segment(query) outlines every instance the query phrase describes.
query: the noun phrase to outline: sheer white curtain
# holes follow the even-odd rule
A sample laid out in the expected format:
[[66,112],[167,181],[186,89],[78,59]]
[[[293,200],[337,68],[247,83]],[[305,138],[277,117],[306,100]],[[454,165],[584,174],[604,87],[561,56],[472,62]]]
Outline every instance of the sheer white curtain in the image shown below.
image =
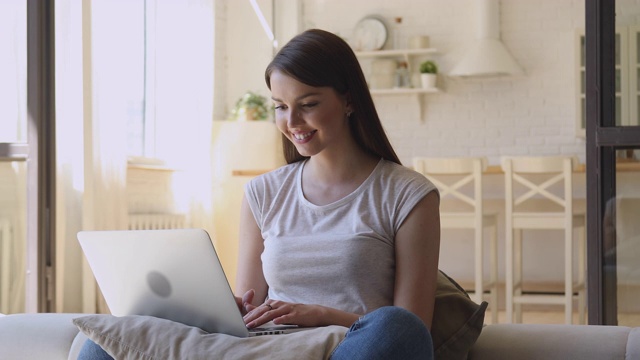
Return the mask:
[[165,161],[169,167],[177,170],[174,177],[174,194],[178,211],[188,214],[189,226],[204,228],[211,233],[212,229],[211,138],[213,113],[214,65],[214,0],[175,1],[156,0],[155,17],[151,22],[155,24],[153,40],[155,44],[154,58],[150,60],[154,65],[154,88],[148,99],[154,108],[150,113],[155,115],[156,131],[157,156]]
[[152,27],[147,34],[147,62],[146,77],[129,56],[135,45],[125,27],[117,26],[122,21],[143,23],[145,19],[125,10],[132,2],[104,0],[57,0],[56,5],[56,77],[57,147],[57,311],[72,312],[107,312],[106,308],[77,242],[76,235],[78,230],[124,229],[128,228],[127,187],[127,121],[136,84],[146,86],[147,120],[155,124],[155,155],[176,171],[173,190],[179,211],[188,215],[189,225],[212,230],[211,165],[210,156],[213,97],[214,0],[179,1],[165,0],[147,1],[147,8],[152,7]]
[[59,0],[55,2],[56,30],[55,38],[56,48],[56,145],[56,265],[56,312],[82,312],[82,285],[83,271],[82,254],[75,234],[82,229],[83,215],[84,170],[83,79],[83,61],[82,0]]
[[126,182],[126,109],[127,76],[130,71],[126,55],[126,45],[127,34],[112,24],[113,20],[127,16],[120,13],[116,3],[105,1],[63,0],[56,3],[56,80],[57,158],[57,228],[56,233],[57,293],[57,311],[82,311],[87,312],[106,311],[99,295],[90,270],[84,261],[76,237],[78,230],[127,229]]
[[[25,311],[26,228],[26,161],[0,162],[0,313],[17,313]],[[27,97],[26,86],[27,51],[26,46],[26,6],[24,2],[0,1],[0,143],[22,142],[26,140]]]
[[25,295],[26,239],[26,162],[0,162],[0,313],[8,314],[25,312]]

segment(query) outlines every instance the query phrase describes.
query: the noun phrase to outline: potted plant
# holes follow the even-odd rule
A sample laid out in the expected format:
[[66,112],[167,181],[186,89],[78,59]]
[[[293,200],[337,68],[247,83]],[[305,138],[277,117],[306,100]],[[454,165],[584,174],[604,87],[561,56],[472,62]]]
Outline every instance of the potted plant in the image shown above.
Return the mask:
[[428,60],[421,63],[419,69],[421,76],[422,87],[426,89],[436,88],[436,82],[438,69],[437,65],[434,61]]
[[237,101],[230,117],[235,120],[267,120],[269,117],[269,107],[267,104],[267,98],[259,94],[249,91],[239,99]]

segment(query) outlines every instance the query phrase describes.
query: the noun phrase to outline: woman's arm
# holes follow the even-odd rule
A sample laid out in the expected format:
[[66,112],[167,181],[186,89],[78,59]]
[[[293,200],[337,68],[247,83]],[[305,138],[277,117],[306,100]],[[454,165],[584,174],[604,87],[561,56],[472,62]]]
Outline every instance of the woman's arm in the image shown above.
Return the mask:
[[[263,239],[259,228],[251,211],[246,197],[243,197],[240,215],[239,246],[239,255],[238,268],[236,280],[236,295],[244,297],[242,302],[247,301],[253,306],[257,306],[263,303],[267,296],[268,286],[264,277],[262,268],[261,255],[264,249]],[[246,296],[252,289],[254,293],[252,295]],[[246,309],[246,305],[243,302],[242,306],[247,310],[251,310],[252,308]]]
[[439,198],[437,192],[433,191],[428,194],[414,207],[397,232],[395,240],[396,258],[396,267],[394,297],[394,305],[407,309],[421,318],[427,327],[431,328],[434,307],[439,255],[440,235]]

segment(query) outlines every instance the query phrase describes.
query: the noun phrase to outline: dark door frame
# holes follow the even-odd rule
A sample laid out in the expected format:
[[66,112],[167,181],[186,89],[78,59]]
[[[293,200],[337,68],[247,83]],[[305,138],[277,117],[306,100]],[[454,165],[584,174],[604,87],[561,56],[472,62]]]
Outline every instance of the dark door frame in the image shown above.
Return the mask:
[[607,213],[607,206],[612,206],[616,196],[616,150],[628,148],[640,148],[640,126],[615,127],[615,2],[608,0],[585,0],[586,28],[586,122],[587,220],[588,308],[588,324],[601,325],[617,325],[617,297],[615,212]]
[[55,53],[54,0],[28,0],[27,5],[27,109],[28,113],[27,136],[28,149],[27,170],[27,250],[26,308],[27,312],[55,312],[55,152]]

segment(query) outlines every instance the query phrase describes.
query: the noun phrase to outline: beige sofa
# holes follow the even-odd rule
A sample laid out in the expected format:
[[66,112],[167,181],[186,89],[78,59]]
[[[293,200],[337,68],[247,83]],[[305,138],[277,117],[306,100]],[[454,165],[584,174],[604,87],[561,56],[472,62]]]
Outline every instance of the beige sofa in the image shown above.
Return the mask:
[[[557,325],[498,324],[486,326],[470,351],[468,359],[516,359],[520,360],[535,359],[595,359],[599,360],[614,359],[640,359],[640,328],[616,326]],[[17,314],[15,315],[0,316],[0,359],[6,360],[19,359],[75,359],[86,338],[72,323],[72,319],[84,315],[78,314]]]

